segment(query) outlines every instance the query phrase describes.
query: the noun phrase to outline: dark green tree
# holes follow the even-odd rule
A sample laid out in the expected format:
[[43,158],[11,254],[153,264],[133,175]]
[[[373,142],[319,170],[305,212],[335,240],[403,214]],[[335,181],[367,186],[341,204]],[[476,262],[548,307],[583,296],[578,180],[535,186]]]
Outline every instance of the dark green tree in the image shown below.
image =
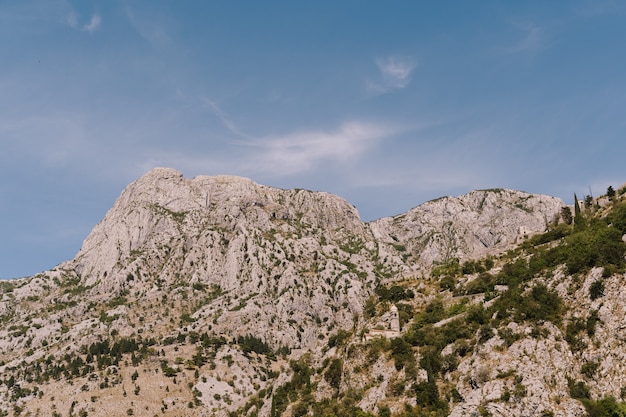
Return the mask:
[[615,197],[616,193],[612,186],[609,186],[607,189],[607,195],[610,200],[613,201]]
[[330,386],[338,390],[341,382],[343,367],[343,360],[336,358],[332,359],[328,368],[324,374],[324,379],[328,382]]
[[561,210],[561,217],[565,224],[571,225],[573,220],[572,214],[571,210],[569,206],[563,206]]
[[579,231],[585,229],[586,225],[585,219],[582,214],[580,206],[580,203],[575,193],[574,195],[574,224],[575,230]]

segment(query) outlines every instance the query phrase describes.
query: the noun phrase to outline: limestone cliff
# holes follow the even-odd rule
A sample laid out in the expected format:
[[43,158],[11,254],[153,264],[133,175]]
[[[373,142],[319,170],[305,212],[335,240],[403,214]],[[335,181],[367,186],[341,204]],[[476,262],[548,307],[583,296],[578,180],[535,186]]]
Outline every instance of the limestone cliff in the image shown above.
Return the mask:
[[412,255],[415,260],[412,264],[427,270],[435,263],[455,258],[462,260],[474,259],[503,252],[530,235],[546,231],[548,225],[557,221],[563,202],[559,199],[544,195],[535,195],[517,191],[500,189],[474,191],[459,197],[444,197],[421,205],[403,214],[378,220],[371,223],[371,228],[375,238],[389,250],[393,248],[401,248],[404,253]]

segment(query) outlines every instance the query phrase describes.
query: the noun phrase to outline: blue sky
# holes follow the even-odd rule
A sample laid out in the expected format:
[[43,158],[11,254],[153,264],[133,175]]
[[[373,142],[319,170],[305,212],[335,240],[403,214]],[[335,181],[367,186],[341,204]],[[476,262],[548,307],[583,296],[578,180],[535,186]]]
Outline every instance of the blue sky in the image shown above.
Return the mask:
[[156,165],[177,168],[186,176],[228,174],[250,177],[260,183],[285,188],[295,187],[334,192],[356,205],[365,221],[396,214],[442,195],[458,195],[477,188],[503,187],[558,196],[571,203],[573,194],[599,194],[626,181],[623,164],[626,147],[626,3],[615,1],[365,1],[130,1],[0,0],[0,278],[34,275],[74,256],[93,226],[98,223],[126,185]]

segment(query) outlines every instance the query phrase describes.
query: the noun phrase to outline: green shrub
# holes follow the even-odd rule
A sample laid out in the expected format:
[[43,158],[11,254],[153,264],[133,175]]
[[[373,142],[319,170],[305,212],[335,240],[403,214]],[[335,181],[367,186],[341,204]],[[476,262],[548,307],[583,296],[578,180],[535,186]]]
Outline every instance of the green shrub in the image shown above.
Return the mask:
[[383,286],[379,286],[375,289],[375,293],[379,296],[379,301],[388,301],[394,303],[407,299],[411,299],[415,297],[415,293],[410,289],[406,289],[401,286],[395,285],[388,288]]
[[490,339],[494,336],[494,331],[492,327],[488,324],[485,324],[480,327],[478,334],[477,341],[480,344],[484,343]]
[[592,338],[595,334],[595,328],[598,322],[602,321],[599,319],[598,310],[593,310],[588,317],[586,321],[586,329],[587,335]]
[[589,389],[584,382],[580,381],[576,382],[572,379],[568,377],[568,385],[570,396],[575,399],[590,399],[590,393]]
[[454,277],[449,275],[444,275],[439,281],[439,286],[442,291],[444,290],[448,290],[454,292],[456,288],[456,281]]
[[489,292],[493,291],[496,281],[494,277],[490,274],[486,272],[483,272],[476,278],[465,285],[465,294],[476,294]]
[[467,324],[473,324],[482,325],[486,323],[489,319],[489,315],[482,304],[476,304],[471,306],[467,309],[467,313],[465,319]]
[[536,246],[555,241],[560,239],[570,234],[572,229],[569,225],[570,225],[572,221],[570,212],[569,216],[569,221],[565,219],[565,224],[560,224],[546,232],[542,234],[537,235],[530,238],[530,243],[534,246]]
[[412,305],[404,303],[397,303],[396,306],[398,310],[398,312],[399,322],[401,327],[409,321],[414,315],[414,313]]
[[449,307],[449,308],[446,315],[448,317],[452,317],[456,315],[460,314],[466,311],[468,306],[469,300],[468,298],[463,298],[458,302],[456,303]]
[[341,329],[339,329],[337,333],[331,336],[330,337],[328,341],[328,347],[330,348],[343,345],[346,341],[352,334],[351,332]]
[[330,361],[329,366],[324,374],[324,379],[328,382],[330,386],[336,389],[339,389],[342,377],[343,367],[343,362],[340,358],[335,358]]
[[585,399],[580,399],[584,406],[589,416],[590,417],[620,417],[626,415],[626,404],[617,402],[613,397],[608,396],[596,401]]
[[292,378],[290,382],[290,387],[294,390],[300,390],[304,388],[306,391],[310,390],[311,385],[310,378],[312,371],[309,364],[309,357],[306,355],[296,360],[290,361],[290,366],[293,372]]
[[379,407],[379,412],[378,417],[391,417],[391,412],[390,408],[386,406],[381,406],[383,407]]
[[415,394],[417,404],[422,405],[430,406],[438,404],[439,399],[439,394],[437,386],[434,382],[424,381],[426,382],[422,382],[414,384],[412,388]]
[[244,353],[254,352],[258,354],[267,354],[271,352],[271,348],[263,341],[261,339],[251,335],[244,336],[240,336],[237,338],[237,342],[241,348]]
[[391,355],[394,360],[395,369],[400,370],[405,367],[408,363],[415,362],[415,357],[414,357],[411,344],[407,343],[403,338],[396,338],[391,340]]
[[543,284],[538,284],[531,289],[530,294],[522,296],[518,308],[517,318],[533,321],[550,321],[556,324],[561,323],[562,313],[562,301],[556,292],[548,288]]
[[367,299],[365,303],[363,311],[366,318],[371,318],[375,316],[376,314],[376,301],[375,297],[372,296]]
[[435,323],[445,318],[446,316],[445,308],[441,299],[437,298],[430,303],[429,303],[421,314],[422,319],[424,323]]
[[443,416],[448,415],[449,409],[447,401],[439,398],[439,392],[436,384],[434,380],[429,378],[429,380],[414,384],[412,388],[415,394],[416,403],[422,410],[424,414],[409,414],[412,415]]
[[436,266],[431,272],[431,276],[434,278],[438,278],[444,275],[454,276],[453,277],[461,274],[461,268],[459,262],[459,260],[455,258],[447,261],[443,264]]
[[300,400],[292,409],[292,416],[295,417],[301,417],[305,416],[308,412],[308,408],[309,408],[307,404],[301,401]]
[[465,274],[481,273],[485,271],[485,268],[480,260],[476,260],[478,261],[468,261],[463,264],[462,269],[462,273]]
[[593,301],[605,295],[604,294],[605,285],[603,280],[595,280],[591,285],[589,291],[590,295],[590,299]]
[[419,364],[420,364],[420,367],[427,371],[428,375],[430,379],[434,379],[434,376],[438,374],[442,369],[442,363],[440,354],[440,350],[432,346],[424,346],[420,351],[421,356]]
[[581,374],[588,378],[593,378],[593,377],[597,371],[600,365],[598,362],[592,361],[591,362],[587,362],[582,365],[581,370]]
[[517,286],[524,282],[528,281],[532,276],[528,261],[522,258],[520,258],[514,262],[506,263],[496,277],[495,283],[501,285],[506,285],[512,288]]
[[[622,234],[626,234],[626,203],[621,203],[614,206],[612,210],[607,217],[607,222],[610,224]],[[625,188],[622,190],[626,190],[626,186]]]
[[509,328],[505,327],[506,328],[499,329],[498,332],[499,337],[503,339],[508,348],[509,347],[513,344],[513,343],[521,338],[521,334],[515,333]]
[[580,332],[587,329],[587,323],[583,319],[579,318],[574,318],[566,325],[565,339],[569,345],[572,352],[577,352],[585,348],[586,344],[580,337]]

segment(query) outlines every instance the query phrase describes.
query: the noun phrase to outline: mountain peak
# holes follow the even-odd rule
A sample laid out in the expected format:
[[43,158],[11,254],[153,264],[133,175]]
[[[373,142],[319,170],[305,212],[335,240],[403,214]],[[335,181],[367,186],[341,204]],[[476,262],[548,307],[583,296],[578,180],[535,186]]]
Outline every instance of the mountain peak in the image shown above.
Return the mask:
[[152,178],[166,178],[179,177],[183,177],[183,173],[173,168],[165,167],[156,167],[151,169],[140,178],[140,181],[145,179]]

